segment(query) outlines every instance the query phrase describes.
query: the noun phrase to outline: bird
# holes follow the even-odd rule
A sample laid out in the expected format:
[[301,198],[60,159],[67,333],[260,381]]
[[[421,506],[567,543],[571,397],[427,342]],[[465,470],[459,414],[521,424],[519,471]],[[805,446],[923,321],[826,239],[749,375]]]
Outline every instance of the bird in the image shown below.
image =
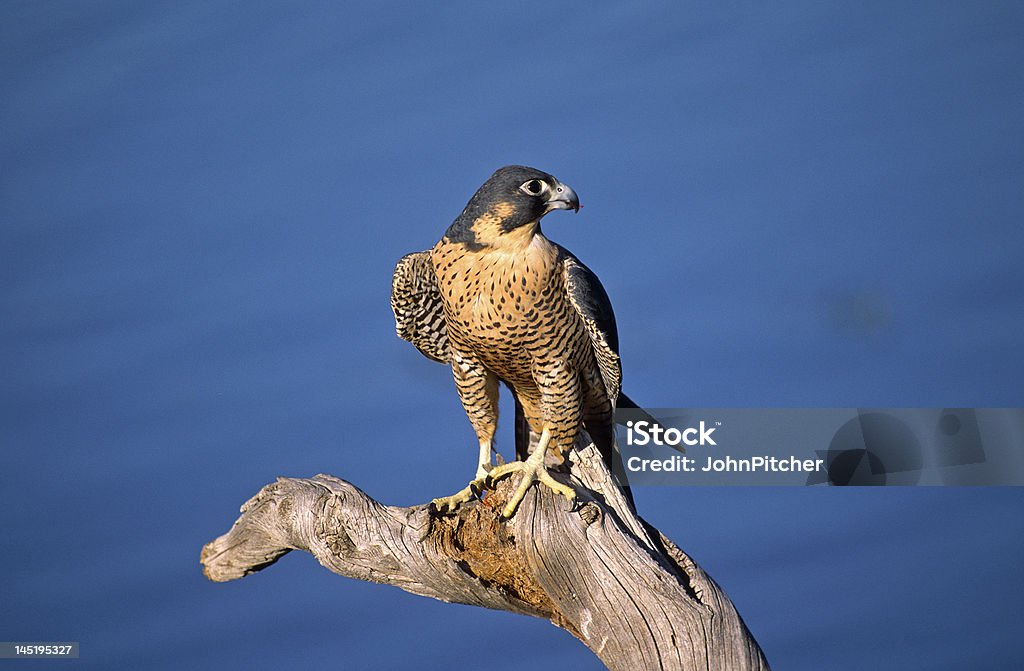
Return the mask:
[[[531,485],[537,481],[574,503],[575,489],[551,477],[545,459],[559,466],[574,446],[582,426],[587,431],[612,473],[618,457],[614,444],[614,407],[638,407],[621,392],[622,373],[615,319],[610,300],[598,277],[568,250],[547,238],[541,230],[541,218],[555,210],[580,211],[580,200],[572,188],[544,171],[514,164],[497,169],[479,188],[433,248],[403,256],[393,274],[391,300],[398,335],[413,344],[425,357],[450,365],[459,397],[479,441],[479,458],[474,479],[457,494],[433,500],[434,510],[449,513],[501,479],[519,472],[522,478],[501,514],[511,518]],[[516,461],[494,466],[492,454],[497,425],[499,382],[510,388],[516,400]],[[528,453],[530,432],[540,437],[532,454]]]

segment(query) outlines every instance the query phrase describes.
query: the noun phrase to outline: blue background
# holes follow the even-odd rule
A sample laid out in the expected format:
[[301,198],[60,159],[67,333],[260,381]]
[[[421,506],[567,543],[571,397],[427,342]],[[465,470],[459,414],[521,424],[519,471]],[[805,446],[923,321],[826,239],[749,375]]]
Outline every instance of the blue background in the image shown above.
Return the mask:
[[[600,275],[617,309],[628,393],[651,406],[1021,406],[1023,378],[1024,16],[1020,3],[815,3],[784,4],[538,3],[5,2],[0,9],[0,396],[2,400],[0,640],[81,640],[81,668],[285,668],[326,664],[350,668],[554,667],[601,668],[581,643],[543,621],[432,601],[330,574],[304,554],[293,554],[263,573],[221,586],[204,580],[197,562],[201,545],[228,529],[240,504],[277,475],[338,474],[386,503],[412,506],[461,487],[474,470],[475,442],[447,372],[395,337],[388,301],[392,264],[404,253],[432,246],[478,185],[499,165],[522,162],[549,171],[577,189],[586,209],[545,219],[545,233],[574,251]],[[943,669],[1020,667],[1024,492],[1018,489],[648,489],[636,492],[640,511],[695,557],[727,590],[776,669]]]

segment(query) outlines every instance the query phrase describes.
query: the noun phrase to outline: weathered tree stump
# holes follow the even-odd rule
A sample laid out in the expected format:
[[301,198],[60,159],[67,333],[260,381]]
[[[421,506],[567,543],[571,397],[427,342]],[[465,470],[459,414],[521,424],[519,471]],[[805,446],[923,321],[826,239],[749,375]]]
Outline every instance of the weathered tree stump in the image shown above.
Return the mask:
[[612,670],[767,670],[769,665],[728,597],[702,569],[662,534],[645,523],[629,508],[593,446],[571,454],[571,473],[562,477],[578,491],[577,506],[569,511],[567,502],[544,487],[533,486],[514,517],[506,521],[499,516],[516,478],[503,482],[483,500],[466,503],[450,516],[431,514],[428,505],[401,508],[382,505],[345,480],[322,474],[309,479],[278,478],[242,506],[242,513],[229,532],[204,546],[201,556],[205,574],[213,581],[229,581],[263,569],[291,550],[309,551],[325,568],[344,576],[396,586],[409,592],[442,600],[541,617],[575,635]]

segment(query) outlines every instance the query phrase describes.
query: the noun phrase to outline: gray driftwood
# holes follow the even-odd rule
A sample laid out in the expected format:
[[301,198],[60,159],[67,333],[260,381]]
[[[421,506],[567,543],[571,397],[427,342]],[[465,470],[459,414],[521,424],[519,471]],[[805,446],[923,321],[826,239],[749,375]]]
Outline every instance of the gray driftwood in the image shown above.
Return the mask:
[[514,483],[503,482],[482,501],[473,501],[447,517],[429,513],[429,505],[401,508],[382,505],[346,481],[324,474],[308,479],[278,478],[242,506],[242,513],[229,532],[207,544],[200,555],[206,576],[215,581],[233,580],[265,568],[291,550],[309,551],[325,568],[348,577],[391,585],[418,595],[545,618],[576,636],[612,670],[753,670],[769,668],[762,653],[728,597],[708,575],[668,539],[630,511],[592,445],[571,455],[571,482],[579,494],[575,510],[545,487],[533,486],[514,517],[506,521],[498,515]]

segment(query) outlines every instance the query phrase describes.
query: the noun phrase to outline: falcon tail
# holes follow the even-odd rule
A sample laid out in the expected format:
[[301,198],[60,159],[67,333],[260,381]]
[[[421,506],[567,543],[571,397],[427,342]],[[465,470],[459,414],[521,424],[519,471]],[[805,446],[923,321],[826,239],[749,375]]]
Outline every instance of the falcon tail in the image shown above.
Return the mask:
[[642,419],[653,423],[657,423],[657,420],[631,399],[623,392],[620,392],[616,406],[617,409],[633,409],[641,411],[643,414]]

